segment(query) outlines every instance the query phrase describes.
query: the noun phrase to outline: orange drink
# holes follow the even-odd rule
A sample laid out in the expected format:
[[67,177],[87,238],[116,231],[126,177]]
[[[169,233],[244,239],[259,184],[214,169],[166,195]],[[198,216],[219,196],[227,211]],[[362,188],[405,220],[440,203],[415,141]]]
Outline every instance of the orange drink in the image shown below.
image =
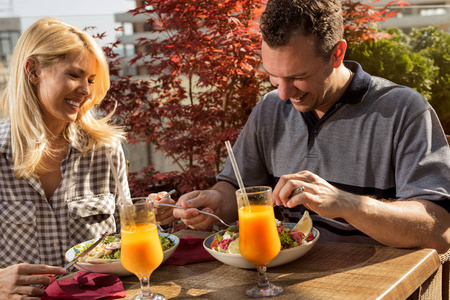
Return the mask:
[[274,211],[272,206],[264,205],[251,205],[250,207],[246,206],[239,208],[239,248],[242,256],[256,265],[261,265],[268,264],[271,260],[277,256],[280,251],[281,246],[275,221]]
[[163,253],[157,229],[154,224],[138,224],[134,225],[129,225],[121,229],[121,262],[124,268],[138,276],[151,274],[161,263],[163,259]]
[[133,273],[138,277],[141,284],[141,293],[135,297],[134,300],[146,300],[150,299],[157,300],[165,300],[166,298],[160,294],[151,292],[150,285],[150,277],[153,271],[162,263],[163,257],[163,252],[158,233],[157,228],[153,202],[149,201],[146,201],[133,204],[125,204],[119,205],[120,220],[121,226],[121,262],[124,268]]
[[236,191],[236,197],[238,206],[239,224],[239,249],[242,256],[254,264],[258,272],[258,281],[257,285],[247,290],[246,294],[251,297],[270,297],[275,296],[283,292],[283,287],[270,283],[266,273],[268,264],[277,256],[281,249],[281,245],[276,224],[272,198],[272,188],[267,186],[255,186],[240,189]]

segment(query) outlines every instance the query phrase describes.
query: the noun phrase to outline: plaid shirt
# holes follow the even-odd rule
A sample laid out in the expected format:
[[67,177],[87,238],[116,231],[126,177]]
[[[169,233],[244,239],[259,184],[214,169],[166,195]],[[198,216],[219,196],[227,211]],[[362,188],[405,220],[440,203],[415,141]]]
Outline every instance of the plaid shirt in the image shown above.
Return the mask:
[[[10,131],[10,121],[0,121],[0,128],[0,269],[18,263],[46,264],[56,266],[63,266],[65,262],[64,256],[66,251],[78,243],[98,237],[105,232],[115,232],[118,228],[118,214],[116,204],[118,200],[117,189],[106,155],[111,151],[103,148],[83,155],[79,150],[70,145],[67,156],[63,160],[61,164],[62,181],[49,200],[47,199],[39,179],[35,178],[23,179],[17,179],[12,168],[13,164],[11,154]],[[123,149],[119,147],[117,151],[112,151],[112,159],[118,171],[119,177],[124,187],[128,187]],[[125,195],[129,197],[129,189],[125,188]]]

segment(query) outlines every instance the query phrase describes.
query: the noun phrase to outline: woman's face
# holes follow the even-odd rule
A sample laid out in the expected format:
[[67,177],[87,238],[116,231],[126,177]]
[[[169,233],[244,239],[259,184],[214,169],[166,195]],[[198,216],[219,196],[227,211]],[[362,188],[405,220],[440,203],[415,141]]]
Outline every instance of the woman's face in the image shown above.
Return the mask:
[[62,129],[67,123],[75,121],[81,106],[90,98],[94,83],[96,66],[97,62],[95,56],[90,52],[86,50],[81,50],[80,52],[76,52],[69,55],[64,59],[52,66],[45,68],[41,68],[37,67],[37,75],[38,79],[37,86],[37,95],[43,109],[45,123],[52,131]]

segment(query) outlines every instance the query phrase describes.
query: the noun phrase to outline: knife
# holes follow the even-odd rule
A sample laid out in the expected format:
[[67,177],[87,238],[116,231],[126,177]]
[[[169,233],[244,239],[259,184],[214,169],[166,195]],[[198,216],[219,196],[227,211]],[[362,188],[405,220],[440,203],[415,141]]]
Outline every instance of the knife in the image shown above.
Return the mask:
[[[107,233],[103,233],[100,238],[92,244],[85,250],[79,254],[74,257],[75,258],[63,267],[66,271],[67,270],[71,267],[81,258],[89,254],[89,252],[93,250],[107,235],[110,235]],[[63,275],[57,275],[53,277],[55,280],[62,276],[66,275],[65,274]],[[45,287],[46,286],[42,285],[38,288],[44,289]]]
[[[74,259],[63,267],[66,270],[73,266],[79,259],[89,254],[89,252],[93,250],[108,234],[109,233],[104,233],[99,239],[92,244],[85,250],[79,254],[74,257]],[[59,276],[55,276],[55,279],[60,276],[58,275]]]

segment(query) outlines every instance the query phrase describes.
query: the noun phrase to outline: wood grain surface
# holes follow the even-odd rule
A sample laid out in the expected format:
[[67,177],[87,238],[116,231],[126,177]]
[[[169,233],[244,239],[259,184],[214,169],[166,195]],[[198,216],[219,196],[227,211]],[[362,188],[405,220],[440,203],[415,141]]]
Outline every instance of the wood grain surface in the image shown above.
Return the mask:
[[[398,249],[389,247],[344,243],[323,242],[319,240],[311,251],[299,259],[287,265],[268,269],[268,273],[270,281],[284,287],[284,292],[274,299],[405,299],[425,298],[437,300],[436,295],[441,295],[439,272],[442,268],[436,251],[431,249]],[[216,261],[180,266],[162,265],[151,275],[151,287],[153,292],[161,293],[168,299],[247,299],[245,291],[257,282],[257,271],[241,269],[223,264]],[[140,288],[137,278],[133,276],[121,278],[127,293],[126,299],[131,299],[138,294]],[[204,238],[212,233],[182,230],[176,234],[181,237],[188,235]],[[427,282],[427,290],[422,290],[421,286]]]

